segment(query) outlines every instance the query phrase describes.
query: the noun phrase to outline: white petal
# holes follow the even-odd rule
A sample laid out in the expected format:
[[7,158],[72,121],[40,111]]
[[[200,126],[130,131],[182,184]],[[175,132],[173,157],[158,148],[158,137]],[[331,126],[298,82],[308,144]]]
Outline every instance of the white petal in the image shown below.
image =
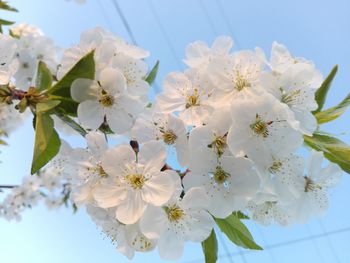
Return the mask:
[[106,116],[107,122],[114,133],[121,134],[126,132],[130,130],[132,127],[134,121],[132,117],[122,109],[119,108],[118,110],[114,111],[110,111],[106,113]]
[[160,256],[164,259],[171,260],[176,260],[180,258],[182,256],[184,247],[184,240],[180,239],[173,231],[169,230],[162,235],[158,242],[158,247]]
[[103,122],[104,117],[104,113],[103,110],[100,105],[97,101],[93,101],[89,100],[83,102],[79,104],[77,114],[78,112],[78,118],[82,125],[89,128],[94,130],[98,129]]
[[96,85],[95,81],[88,79],[80,79],[82,78],[74,80],[71,86],[71,95],[74,101],[81,102],[88,100],[93,100],[99,95],[98,92],[97,88],[94,86]]
[[164,172],[160,172],[157,174],[153,174],[151,178],[148,179],[143,187],[142,192],[142,196],[143,200],[156,206],[160,206],[166,203],[170,198],[175,190],[175,186],[173,180],[171,176]]
[[105,183],[100,185],[95,189],[94,193],[94,197],[98,204],[101,208],[107,208],[114,207],[118,205],[125,200],[126,196],[126,192],[124,188],[117,185],[114,180],[110,181],[107,181],[112,183]]
[[118,93],[122,93],[125,92],[126,88],[126,82],[125,78],[120,70],[112,68],[105,68],[105,69],[101,71],[99,80],[102,87],[105,90],[112,96]]
[[184,209],[199,209],[199,208],[203,209],[208,207],[209,198],[206,194],[204,188],[200,187],[195,187],[189,189],[182,200],[181,205]]
[[129,145],[120,145],[120,146],[110,149],[105,153],[101,159],[103,169],[108,173],[106,174],[111,175],[117,177],[123,176],[124,168],[127,165],[136,161],[136,157],[135,153]]
[[147,205],[143,200],[139,191],[129,191],[126,198],[123,202],[118,205],[116,212],[116,218],[121,222],[125,224],[133,224],[137,222],[141,217],[143,213],[147,206]]
[[151,239],[159,239],[167,228],[168,226],[168,221],[167,216],[165,212],[162,207],[157,207],[150,205],[149,205],[145,211],[140,221],[140,228],[142,233],[147,237]]
[[102,133],[98,132],[91,132],[86,135],[87,144],[90,151],[96,156],[102,156],[107,149],[108,147],[105,136]]
[[191,220],[193,220],[193,226],[192,226],[189,234],[188,235],[189,239],[194,242],[201,242],[208,238],[215,224],[215,222],[212,216],[207,212],[203,210],[200,211],[190,212]]
[[146,169],[150,169],[152,168],[159,171],[164,166],[167,155],[165,147],[161,142],[157,141],[151,141],[143,144],[142,145],[138,156],[139,158],[139,162],[145,164],[146,166],[145,170]]

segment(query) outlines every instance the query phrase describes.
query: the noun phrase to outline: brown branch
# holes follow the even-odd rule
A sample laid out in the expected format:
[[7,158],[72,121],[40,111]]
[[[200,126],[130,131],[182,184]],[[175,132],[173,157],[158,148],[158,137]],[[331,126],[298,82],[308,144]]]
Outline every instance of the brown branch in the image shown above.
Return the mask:
[[12,189],[18,187],[18,185],[0,185],[0,188],[5,189]]

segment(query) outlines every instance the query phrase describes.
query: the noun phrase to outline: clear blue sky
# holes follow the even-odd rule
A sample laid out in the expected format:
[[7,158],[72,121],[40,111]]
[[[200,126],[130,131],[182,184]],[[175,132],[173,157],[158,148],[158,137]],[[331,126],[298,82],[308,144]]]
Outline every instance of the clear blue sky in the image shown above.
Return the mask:
[[[157,79],[157,86],[161,86],[161,80],[167,72],[184,69],[182,61],[186,44],[198,39],[211,43],[216,36],[224,34],[233,36],[238,49],[261,47],[266,51],[270,50],[271,43],[275,40],[286,45],[293,54],[312,59],[325,76],[334,64],[339,64],[340,69],[327,104],[332,105],[340,101],[350,90],[350,3],[346,0],[292,0],[285,1],[269,0],[262,1],[194,0],[152,0],[118,0],[138,44],[152,52],[151,63],[160,58],[161,64],[160,73]],[[56,212],[47,211],[42,205],[24,213],[22,222],[18,223],[0,220],[0,262],[9,263],[64,263],[128,262],[100,232],[82,210],[75,215],[63,208]],[[350,211],[349,206],[350,194],[350,175],[345,175],[339,186],[332,194],[331,208],[322,220],[315,219],[305,226],[292,226],[287,228],[273,227],[263,227],[249,222],[249,227],[259,244],[270,249],[260,252],[243,251],[229,244],[225,238],[220,243],[220,262],[281,263],[296,262],[349,263],[350,259],[349,247],[350,239]],[[62,0],[8,0],[11,4],[19,9],[21,13],[10,16],[1,14],[16,21],[36,24],[60,46],[65,47],[77,42],[81,31],[97,26],[102,26],[127,39],[128,35],[113,5],[111,0],[87,0],[87,4],[81,6]],[[21,176],[29,173],[33,142],[33,134],[30,121],[8,139],[11,147],[2,147],[0,157],[0,183],[19,183]],[[350,143],[350,112],[323,129],[339,135],[346,142]],[[201,251],[199,244],[188,244],[181,262],[203,262]],[[157,252],[136,255],[134,262],[162,262],[159,258]],[[233,256],[225,257],[224,245]],[[75,144],[82,143],[76,138]]]

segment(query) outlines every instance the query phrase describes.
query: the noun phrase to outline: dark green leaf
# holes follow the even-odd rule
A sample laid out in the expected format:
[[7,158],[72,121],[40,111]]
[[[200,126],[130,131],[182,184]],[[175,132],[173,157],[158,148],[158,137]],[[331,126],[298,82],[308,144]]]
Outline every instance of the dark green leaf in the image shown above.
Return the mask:
[[234,243],[239,246],[249,249],[262,250],[260,246],[256,244],[252,236],[249,231],[246,227],[239,219],[235,214],[231,214],[230,216],[224,219],[222,219],[216,218],[215,220],[218,226],[223,233]]
[[2,19],[0,19],[0,24],[3,25],[11,25],[15,23],[15,22],[10,21]]
[[52,75],[50,71],[44,62],[40,61],[38,65],[37,75],[36,82],[36,89],[40,91],[46,90],[50,88],[52,84]]
[[61,142],[57,133],[54,128],[54,123],[52,119],[48,113],[40,113],[36,115],[36,123],[34,152],[32,164],[31,173],[34,174],[38,171],[49,162],[52,158],[56,156],[60,148]]
[[349,105],[350,105],[350,94],[348,94],[344,100],[337,105],[326,110],[319,112],[316,113],[315,116],[319,124],[329,122],[336,119],[344,113]]
[[312,137],[304,135],[304,140],[305,144],[314,149],[318,151],[323,151],[324,155],[329,161],[337,164],[346,172],[350,174],[350,147],[339,139],[323,134],[315,133]]
[[53,86],[49,91],[50,94],[57,95],[67,98],[71,98],[70,88],[73,81],[79,78],[94,79],[95,73],[94,51],[92,51],[86,55],[79,60],[69,71],[66,75]]
[[84,137],[85,137],[87,133],[83,127],[82,127],[71,118],[68,116],[63,112],[59,110],[57,110],[53,113],[58,117],[65,123],[76,131],[81,135]]
[[149,85],[152,85],[156,77],[159,67],[159,60],[158,60],[150,72],[145,79],[146,83],[147,81]]
[[208,263],[214,263],[217,261],[218,245],[218,244],[215,232],[213,229],[210,235],[206,240],[201,243],[203,252],[205,257],[205,262]]
[[336,64],[331,71],[322,84],[320,88],[316,91],[315,95],[315,99],[318,105],[318,108],[313,112],[315,113],[321,111],[324,105],[327,95],[328,92],[331,86],[331,84],[337,72],[338,68],[338,67]]
[[5,2],[1,1],[0,4],[0,9],[6,10],[9,11],[18,12],[18,11],[17,9],[12,7],[7,4],[7,2]]

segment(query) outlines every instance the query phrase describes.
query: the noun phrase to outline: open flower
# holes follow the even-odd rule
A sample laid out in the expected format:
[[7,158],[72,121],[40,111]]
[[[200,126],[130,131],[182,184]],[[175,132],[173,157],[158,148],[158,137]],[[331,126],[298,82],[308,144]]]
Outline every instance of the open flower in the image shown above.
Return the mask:
[[151,113],[140,115],[131,131],[131,136],[140,143],[142,143],[153,140],[161,141],[167,146],[176,148],[177,157],[178,161],[182,166],[186,166],[188,161],[188,144],[187,133],[185,125],[183,121],[177,117],[171,114],[164,114]]
[[[184,177],[183,182],[185,190],[191,189],[193,187],[203,187],[208,197],[208,211],[216,217],[225,218],[230,215],[233,211],[244,209],[248,201],[258,192],[260,184],[260,179],[257,172],[255,171],[252,160],[242,157],[224,156],[219,159],[215,157],[211,160],[205,160],[205,168],[196,166],[195,167],[189,166],[190,172]],[[201,162],[197,159],[196,164]],[[196,158],[201,159],[199,155]]]
[[165,259],[177,259],[181,257],[185,241],[201,242],[205,240],[210,234],[215,223],[211,215],[205,210],[207,205],[205,192],[200,188],[192,188],[187,192],[183,198],[180,198],[181,191],[176,191],[173,196],[163,207],[149,206],[146,211],[140,222],[140,227],[143,234],[150,239],[158,239],[158,248],[160,256]]
[[99,75],[98,80],[78,79],[73,82],[71,89],[72,98],[80,103],[78,107],[78,117],[83,126],[95,130],[99,128],[103,122],[107,122],[111,129],[118,134],[126,132],[132,127],[134,120],[134,116],[136,116],[142,108],[142,103],[137,99],[128,95],[126,91],[126,80],[120,70],[112,68],[104,68]]
[[130,146],[125,145],[121,145],[113,149],[108,150],[102,158],[102,166],[108,175],[107,179],[103,181],[95,192],[94,196],[99,206],[105,208],[116,207],[116,218],[121,222],[125,224],[132,224],[139,220],[149,203],[158,206],[162,205],[169,200],[177,186],[177,180],[179,177],[176,172],[168,170],[160,172],[165,163],[166,157],[166,152],[164,147],[160,142],[152,141],[142,145],[140,151],[137,155]]
[[292,128],[289,123],[289,119],[292,118],[278,100],[271,95],[266,93],[259,96],[251,94],[243,99],[237,100],[231,107],[232,124],[227,137],[227,143],[232,153],[236,155],[246,155],[256,163],[271,163],[273,156],[284,156],[289,153],[293,152],[301,146],[302,142],[302,137],[301,133]]
[[211,89],[208,85],[208,80],[202,81],[199,77],[199,72],[193,70],[186,75],[179,72],[170,73],[166,78],[164,82],[164,89],[162,93],[157,96],[156,109],[157,110],[163,113],[169,113],[178,112],[180,118],[184,121],[186,125],[190,125],[199,126],[203,124],[204,120],[208,118],[213,109],[213,108],[210,104]]

